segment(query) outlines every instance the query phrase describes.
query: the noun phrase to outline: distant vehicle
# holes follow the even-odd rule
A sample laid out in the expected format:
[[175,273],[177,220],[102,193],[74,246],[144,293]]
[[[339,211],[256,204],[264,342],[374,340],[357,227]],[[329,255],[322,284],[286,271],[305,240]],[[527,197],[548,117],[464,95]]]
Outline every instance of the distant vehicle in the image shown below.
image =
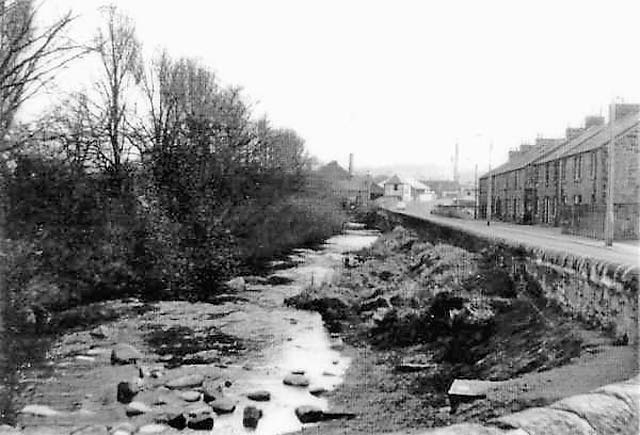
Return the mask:
[[396,209],[399,210],[405,210],[406,208],[406,203],[403,201],[399,201],[395,206]]

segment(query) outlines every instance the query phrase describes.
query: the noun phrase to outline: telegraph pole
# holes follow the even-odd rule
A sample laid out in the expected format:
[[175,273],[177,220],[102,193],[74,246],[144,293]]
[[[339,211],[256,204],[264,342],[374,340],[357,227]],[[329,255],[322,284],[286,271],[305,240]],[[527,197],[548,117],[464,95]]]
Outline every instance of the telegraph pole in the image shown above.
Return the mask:
[[478,199],[479,195],[478,188],[479,188],[478,175],[478,166],[476,162],[474,169],[474,219],[478,220],[478,213],[479,203]]
[[607,170],[606,208],[604,233],[605,239],[605,246],[612,246],[614,237],[614,190],[615,164],[614,160],[615,154],[615,139],[614,124],[616,103],[612,102],[610,105],[609,116],[609,134]]
[[493,203],[492,198],[492,181],[493,177],[491,173],[491,156],[492,152],[493,144],[494,143],[490,142],[489,153],[489,164],[488,181],[487,210],[486,214],[487,220],[487,226],[490,226],[491,219],[492,213],[492,207]]

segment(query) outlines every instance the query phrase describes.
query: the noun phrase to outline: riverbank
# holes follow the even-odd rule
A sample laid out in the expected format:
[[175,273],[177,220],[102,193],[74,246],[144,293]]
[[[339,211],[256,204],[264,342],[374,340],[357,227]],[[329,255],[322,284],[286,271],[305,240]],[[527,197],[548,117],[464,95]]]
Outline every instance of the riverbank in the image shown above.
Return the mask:
[[[546,405],[569,395],[584,393],[606,384],[629,379],[638,373],[638,350],[633,346],[615,346],[613,338],[566,316],[558,307],[540,297],[534,282],[528,282],[524,293],[519,293],[514,282],[501,269],[491,251],[475,254],[447,245],[431,245],[405,229],[397,228],[385,235],[369,249],[357,253],[358,262],[355,267],[346,267],[331,285],[307,290],[300,296],[287,301],[292,305],[321,312],[328,326],[340,331],[350,347],[352,361],[343,384],[328,396],[333,406],[353,411],[358,417],[346,422],[323,424],[318,432],[324,434],[410,431],[462,422],[481,422],[529,407]],[[483,398],[459,405],[452,410],[446,392],[455,378],[496,381]]]

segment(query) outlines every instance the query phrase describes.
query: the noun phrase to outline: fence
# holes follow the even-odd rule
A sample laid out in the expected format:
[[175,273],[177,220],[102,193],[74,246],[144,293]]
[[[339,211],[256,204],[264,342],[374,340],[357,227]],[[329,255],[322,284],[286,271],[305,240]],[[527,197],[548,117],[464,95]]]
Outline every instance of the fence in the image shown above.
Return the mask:
[[[606,213],[606,205],[580,204],[576,205],[565,205],[559,207],[559,221],[563,233],[588,237],[598,239],[604,239],[604,229]],[[621,240],[636,240],[640,239],[640,203],[614,204],[614,239]]]

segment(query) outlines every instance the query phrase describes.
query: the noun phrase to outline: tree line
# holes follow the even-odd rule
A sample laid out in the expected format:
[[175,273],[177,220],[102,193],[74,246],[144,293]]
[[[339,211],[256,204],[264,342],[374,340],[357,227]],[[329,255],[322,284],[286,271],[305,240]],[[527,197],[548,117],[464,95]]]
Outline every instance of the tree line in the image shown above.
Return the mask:
[[[0,109],[2,222],[3,288],[11,313],[28,317],[87,302],[130,295],[154,299],[169,298],[205,299],[221,290],[221,282],[238,273],[252,273],[292,247],[317,242],[339,230],[344,217],[334,198],[309,183],[310,160],[300,136],[293,130],[272,127],[267,118],[255,119],[239,87],[223,86],[211,68],[192,58],[175,58],[163,50],[149,60],[144,59],[133,21],[112,5],[102,9],[103,21],[90,42],[79,44],[67,38],[66,31],[76,18],[69,12],[48,26],[37,26],[38,6],[31,0],[0,0]],[[62,101],[27,124],[16,123],[15,116],[21,105],[55,77],[59,70],[80,58],[93,58],[101,71],[93,86],[67,95]]]

